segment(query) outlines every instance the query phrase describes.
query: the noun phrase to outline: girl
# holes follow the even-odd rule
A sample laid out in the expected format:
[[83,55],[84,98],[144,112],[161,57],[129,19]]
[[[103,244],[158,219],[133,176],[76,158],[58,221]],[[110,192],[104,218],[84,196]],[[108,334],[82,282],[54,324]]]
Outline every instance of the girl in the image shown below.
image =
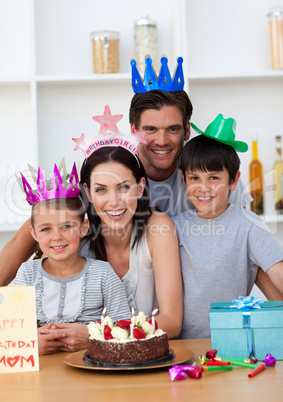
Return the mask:
[[[80,198],[70,196],[70,198],[51,198],[37,202],[32,207],[30,232],[32,236],[38,243],[43,253],[44,258],[23,263],[11,285],[24,285],[35,286],[37,311],[39,350],[40,355],[52,353],[61,350],[74,350],[86,348],[88,336],[87,322],[100,320],[103,308],[107,306],[107,313],[114,319],[129,318],[130,312],[123,284],[108,263],[77,255],[80,239],[88,233],[89,221],[84,219],[85,211]],[[57,330],[58,323],[69,323],[69,329],[76,332],[76,339],[72,340],[61,330]],[[50,190],[46,197],[53,196]]]

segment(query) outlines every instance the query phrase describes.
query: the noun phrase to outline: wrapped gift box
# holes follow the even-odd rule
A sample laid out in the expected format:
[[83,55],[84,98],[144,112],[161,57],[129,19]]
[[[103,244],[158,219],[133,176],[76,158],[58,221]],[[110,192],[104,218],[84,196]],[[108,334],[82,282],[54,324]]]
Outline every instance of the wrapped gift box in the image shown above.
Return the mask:
[[253,355],[259,360],[264,360],[268,352],[278,360],[283,360],[283,301],[267,301],[260,304],[261,309],[247,309],[249,308],[239,309],[229,307],[234,303],[211,303],[210,314],[211,341],[212,349],[216,349],[219,356],[233,358],[249,358],[251,347],[253,348]]

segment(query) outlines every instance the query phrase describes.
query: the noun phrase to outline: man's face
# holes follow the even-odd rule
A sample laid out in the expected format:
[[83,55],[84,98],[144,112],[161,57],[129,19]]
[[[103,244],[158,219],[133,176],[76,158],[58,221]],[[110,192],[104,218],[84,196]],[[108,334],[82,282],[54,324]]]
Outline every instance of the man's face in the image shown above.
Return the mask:
[[[177,161],[183,148],[184,139],[189,138],[189,123],[185,133],[183,126],[183,121],[181,111],[175,106],[163,106],[160,110],[150,109],[146,110],[141,114],[140,125],[136,129],[140,132],[144,132],[147,144],[141,144],[139,148],[139,157],[145,168],[147,175],[150,179],[158,181],[167,179],[174,171],[177,165]],[[131,128],[133,133],[134,127],[132,123]]]

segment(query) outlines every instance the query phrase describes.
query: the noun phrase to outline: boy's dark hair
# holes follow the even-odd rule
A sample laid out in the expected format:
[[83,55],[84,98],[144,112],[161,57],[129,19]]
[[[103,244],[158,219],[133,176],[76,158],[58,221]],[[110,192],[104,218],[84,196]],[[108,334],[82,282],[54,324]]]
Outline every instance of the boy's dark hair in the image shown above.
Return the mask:
[[229,174],[229,178],[230,184],[235,181],[237,173],[240,167],[240,159],[233,147],[207,137],[203,135],[199,135],[188,141],[181,154],[180,161],[180,167],[185,179],[187,171],[193,171],[198,170],[208,172],[206,171],[218,172],[226,168]]
[[152,90],[145,93],[138,93],[133,96],[130,107],[129,114],[129,119],[130,123],[133,123],[136,129],[138,128],[140,123],[141,115],[143,111],[151,109],[160,110],[164,106],[175,106],[179,109],[182,114],[183,120],[183,127],[185,131],[186,126],[192,115],[193,107],[187,93],[184,91],[167,92],[159,90]]
[[79,197],[65,198],[61,198],[49,199],[45,200],[33,205],[32,207],[31,216],[31,226],[34,227],[34,219],[36,215],[38,212],[38,207],[42,208],[43,207],[47,208],[64,209],[62,208],[67,209],[71,211],[76,212],[76,215],[80,218],[81,222],[83,222],[85,214],[86,213],[84,205],[80,196]]

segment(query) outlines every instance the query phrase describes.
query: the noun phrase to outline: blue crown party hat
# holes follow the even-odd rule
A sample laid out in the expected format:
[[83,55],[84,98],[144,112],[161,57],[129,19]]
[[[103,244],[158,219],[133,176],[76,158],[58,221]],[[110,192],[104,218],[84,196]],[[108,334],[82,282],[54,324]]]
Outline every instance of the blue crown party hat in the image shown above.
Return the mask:
[[145,60],[146,67],[145,70],[144,78],[143,82],[136,66],[136,61],[131,59],[132,73],[132,86],[135,93],[143,93],[147,92],[151,90],[162,90],[167,92],[172,91],[179,91],[183,90],[184,86],[184,80],[182,64],[184,59],[180,56],[177,60],[177,66],[172,80],[168,66],[168,60],[165,56],[161,58],[161,66],[160,71],[158,79],[152,65],[152,60],[149,56]]

